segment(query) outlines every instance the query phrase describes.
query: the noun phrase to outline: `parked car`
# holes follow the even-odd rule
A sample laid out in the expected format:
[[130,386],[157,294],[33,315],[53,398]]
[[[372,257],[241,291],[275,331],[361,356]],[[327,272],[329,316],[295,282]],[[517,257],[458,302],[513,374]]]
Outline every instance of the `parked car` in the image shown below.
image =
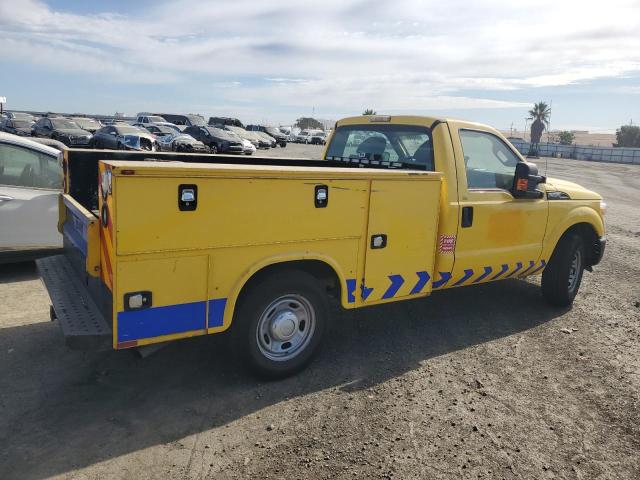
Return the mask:
[[270,126],[253,125],[249,125],[245,128],[249,131],[258,131],[263,132],[268,135],[274,138],[279,146],[286,147],[287,141],[287,136],[278,129],[278,128]]
[[0,121],[0,131],[20,136],[30,136],[33,122],[29,120],[9,118],[5,118]]
[[311,135],[311,131],[306,129],[304,129],[299,132],[295,137],[295,143],[304,143],[306,144],[310,142]]
[[106,126],[97,131],[92,140],[91,148],[106,149],[133,150],[139,150],[154,151],[158,150],[158,143],[153,135],[145,129],[126,124],[117,124]]
[[312,134],[309,142],[310,144],[319,145],[325,145],[326,143],[327,136],[326,136],[325,132],[317,132]]
[[67,146],[76,148],[81,147],[88,147],[91,142],[92,137],[91,133],[81,128],[73,121],[63,117],[43,117],[34,124],[32,128],[32,135],[38,137],[45,137],[60,141]]
[[170,126],[175,126],[173,123],[169,122],[164,118],[162,116],[144,113],[139,113],[137,116],[136,121],[134,125],[142,124],[142,126],[149,124],[165,125]]
[[168,122],[170,122],[178,127],[182,130],[189,126],[205,126],[207,125],[203,117],[199,115],[195,114],[189,114],[185,115],[179,114],[173,114],[159,113],[158,115],[164,118]]
[[277,145],[277,141],[272,137],[264,132],[260,131],[251,131],[248,133],[251,133],[255,135],[261,140],[265,142],[268,146],[267,148],[275,148]]
[[[181,133],[180,129],[176,126],[171,126],[159,124],[142,124],[145,129],[158,138],[165,136],[173,136],[179,133]],[[135,126],[140,126],[139,124]]]
[[171,135],[167,135],[157,138],[160,151],[169,151],[195,153],[210,153],[210,148],[203,143],[197,140],[190,135],[183,132],[178,133],[174,133]]
[[21,112],[4,112],[5,117],[11,119],[27,120],[33,122],[36,120],[34,116],[30,114]]
[[222,129],[211,126],[206,126],[200,127],[193,126],[185,128],[184,133],[191,135],[195,139],[200,141],[209,147],[212,153],[229,153],[240,154],[244,151],[242,143],[239,139],[229,134],[229,133]]
[[95,119],[87,117],[70,117],[70,121],[71,120],[84,130],[88,131],[93,134],[94,133],[103,126],[101,122]]
[[243,153],[246,155],[250,155],[254,154],[257,150],[255,146],[248,140],[244,139],[240,139],[243,145],[244,151]]
[[241,138],[249,141],[257,148],[271,148],[271,142],[265,139],[257,134],[259,132],[251,132],[244,129],[244,128],[232,125],[224,125],[223,129],[230,131],[234,133]]
[[240,120],[236,118],[226,117],[210,117],[207,125],[214,126],[218,126],[222,125],[227,126],[234,126],[244,128],[244,126]]
[[62,170],[59,163],[58,150],[36,142],[29,138],[0,132],[0,262],[20,261],[37,257],[62,247],[62,237],[57,229],[58,215],[58,198],[62,185]]

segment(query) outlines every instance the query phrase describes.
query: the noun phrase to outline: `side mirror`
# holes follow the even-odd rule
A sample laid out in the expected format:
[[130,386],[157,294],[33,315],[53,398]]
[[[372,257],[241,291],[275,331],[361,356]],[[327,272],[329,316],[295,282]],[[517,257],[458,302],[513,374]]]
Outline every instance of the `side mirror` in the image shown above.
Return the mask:
[[524,162],[518,162],[515,172],[514,181],[512,189],[512,193],[515,198],[520,198],[537,199],[543,197],[543,192],[537,189],[538,184],[546,182],[546,177],[538,175],[538,168],[534,163]]

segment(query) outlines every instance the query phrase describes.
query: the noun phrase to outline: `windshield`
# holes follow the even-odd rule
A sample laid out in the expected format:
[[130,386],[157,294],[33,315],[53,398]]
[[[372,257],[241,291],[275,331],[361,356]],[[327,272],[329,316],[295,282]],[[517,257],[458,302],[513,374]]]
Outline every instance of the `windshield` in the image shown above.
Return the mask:
[[197,115],[187,115],[187,117],[193,126],[206,126],[206,123],[203,118]]
[[269,133],[273,135],[281,135],[282,133],[281,131],[274,127],[266,127],[265,130]]
[[353,125],[338,127],[333,136],[326,156],[327,160],[351,160],[357,163],[370,164],[383,164],[398,168],[411,168],[434,171],[433,148],[430,129],[424,127],[386,124],[388,125]]
[[242,136],[242,135],[246,136],[248,132],[244,129],[240,127],[229,125],[227,125],[226,128],[230,131]]
[[115,127],[118,134],[139,134],[143,132],[138,128],[133,126],[122,126],[118,125],[120,126]]
[[100,126],[99,124],[96,120],[90,119],[74,119],[73,121],[78,125],[83,128],[90,128],[94,127],[98,128]]
[[150,122],[154,123],[161,122],[166,122],[166,121],[163,117],[159,116],[149,116],[147,117],[149,121]]
[[30,127],[30,126],[32,122],[25,120],[12,120],[13,127],[16,128],[23,128]]
[[66,119],[65,119],[53,118],[55,119],[51,119],[52,125],[53,123],[54,128],[59,129],[79,129],[80,127],[74,122],[70,120]]

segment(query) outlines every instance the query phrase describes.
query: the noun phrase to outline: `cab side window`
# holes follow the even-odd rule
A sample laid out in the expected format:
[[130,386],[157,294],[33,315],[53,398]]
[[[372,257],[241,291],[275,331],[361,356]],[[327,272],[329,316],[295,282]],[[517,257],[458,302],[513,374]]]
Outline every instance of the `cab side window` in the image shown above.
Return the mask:
[[459,133],[463,149],[468,189],[498,189],[511,190],[515,172],[515,168],[519,159],[504,142],[491,133],[471,130],[460,130]]
[[62,174],[55,158],[44,154],[16,146],[4,144],[0,144],[0,184],[5,185],[33,188],[59,189],[62,185]]

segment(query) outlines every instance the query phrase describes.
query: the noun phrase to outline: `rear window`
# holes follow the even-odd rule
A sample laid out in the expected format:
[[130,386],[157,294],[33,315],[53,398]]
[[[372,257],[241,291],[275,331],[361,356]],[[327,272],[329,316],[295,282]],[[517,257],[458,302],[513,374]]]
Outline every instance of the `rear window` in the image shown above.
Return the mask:
[[350,125],[338,127],[333,135],[329,148],[326,155],[327,160],[334,160],[351,161],[358,164],[387,165],[393,168],[404,168],[434,171],[433,146],[430,128],[425,127],[387,124],[383,125],[377,124],[375,125]]

